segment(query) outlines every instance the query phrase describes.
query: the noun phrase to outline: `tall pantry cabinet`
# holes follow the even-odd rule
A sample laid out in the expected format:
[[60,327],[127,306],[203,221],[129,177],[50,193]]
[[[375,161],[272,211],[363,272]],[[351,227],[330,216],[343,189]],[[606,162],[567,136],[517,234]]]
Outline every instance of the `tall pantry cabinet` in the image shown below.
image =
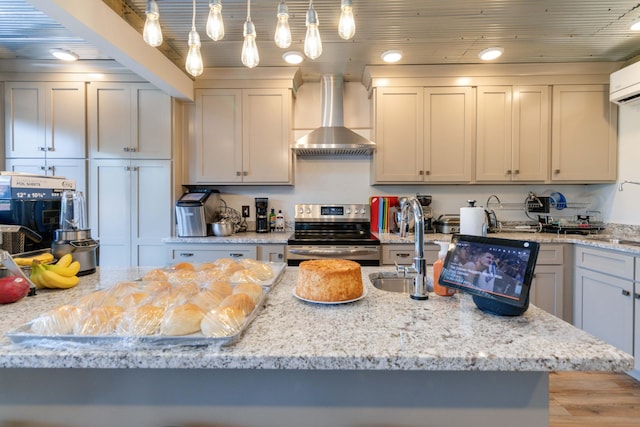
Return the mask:
[[4,98],[5,126],[5,147],[6,169],[12,171],[64,177],[75,180],[77,190],[86,191],[86,82],[5,82]]
[[89,86],[88,99],[89,110],[90,198],[90,222],[92,233],[100,242],[100,266],[164,265],[166,251],[161,239],[171,235],[172,225],[172,211],[173,165],[171,160],[173,136],[172,98],[151,85],[138,83],[93,83]]

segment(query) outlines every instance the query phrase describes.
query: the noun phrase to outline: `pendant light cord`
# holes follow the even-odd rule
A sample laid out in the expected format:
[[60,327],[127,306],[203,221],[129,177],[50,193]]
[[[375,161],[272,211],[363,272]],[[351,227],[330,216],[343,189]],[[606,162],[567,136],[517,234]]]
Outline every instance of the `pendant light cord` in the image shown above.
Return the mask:
[[192,23],[192,31],[193,31],[197,30],[195,28],[196,7],[196,0],[193,0],[193,6]]
[[250,8],[251,2],[252,1],[248,0],[247,13],[247,18],[250,19]]

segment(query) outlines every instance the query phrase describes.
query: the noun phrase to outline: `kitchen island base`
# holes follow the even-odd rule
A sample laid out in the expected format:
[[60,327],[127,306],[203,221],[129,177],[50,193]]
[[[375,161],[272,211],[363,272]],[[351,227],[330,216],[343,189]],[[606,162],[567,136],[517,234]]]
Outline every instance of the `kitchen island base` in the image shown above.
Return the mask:
[[119,426],[153,427],[172,426],[294,427],[425,426],[505,426],[532,427],[549,426],[549,376],[546,372],[337,370],[202,369],[47,369],[16,368],[0,370],[0,426],[108,427]]

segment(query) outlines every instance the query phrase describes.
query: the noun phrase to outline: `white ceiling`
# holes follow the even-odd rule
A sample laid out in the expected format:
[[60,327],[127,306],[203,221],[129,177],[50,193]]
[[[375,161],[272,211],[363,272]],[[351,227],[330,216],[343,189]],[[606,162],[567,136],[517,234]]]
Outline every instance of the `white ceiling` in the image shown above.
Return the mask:
[[[567,0],[353,0],[357,30],[354,40],[344,41],[337,34],[340,0],[315,0],[313,4],[319,16],[324,52],[320,58],[300,64],[303,80],[317,80],[321,74],[332,73],[343,74],[346,80],[360,81],[365,64],[382,64],[379,54],[388,49],[404,50],[403,64],[470,64],[482,62],[476,57],[483,48],[502,45],[506,52],[496,63],[536,63],[602,61],[626,61],[640,54],[640,32],[630,32],[629,25],[640,17],[640,3],[636,0],[579,1]],[[28,0],[1,0],[0,5],[0,59],[20,59],[49,60],[49,48],[63,48],[76,52],[82,60],[98,60],[111,58],[38,11]],[[246,0],[222,0],[226,34],[222,41],[214,42],[207,38],[204,28],[208,11],[208,0],[197,0],[196,26],[203,42],[202,53],[206,67],[241,67],[242,25],[246,17]],[[165,41],[162,51],[182,69],[187,49],[187,37],[191,26],[192,2],[188,0],[158,0]],[[257,31],[261,67],[286,65],[281,57],[284,51],[273,44],[276,10],[279,0],[252,0],[251,15]],[[288,0],[290,21],[294,43],[290,50],[302,51],[305,13],[309,4],[308,0]],[[144,18],[145,0],[103,0],[136,27]]]

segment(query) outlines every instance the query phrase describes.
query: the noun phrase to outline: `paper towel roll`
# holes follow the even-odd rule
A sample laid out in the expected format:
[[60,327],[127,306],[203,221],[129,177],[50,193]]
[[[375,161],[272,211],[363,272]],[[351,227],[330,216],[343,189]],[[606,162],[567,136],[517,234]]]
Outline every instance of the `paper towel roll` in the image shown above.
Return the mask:
[[486,236],[486,217],[484,208],[480,207],[462,207],[460,210],[460,233],[463,234],[481,236]]

